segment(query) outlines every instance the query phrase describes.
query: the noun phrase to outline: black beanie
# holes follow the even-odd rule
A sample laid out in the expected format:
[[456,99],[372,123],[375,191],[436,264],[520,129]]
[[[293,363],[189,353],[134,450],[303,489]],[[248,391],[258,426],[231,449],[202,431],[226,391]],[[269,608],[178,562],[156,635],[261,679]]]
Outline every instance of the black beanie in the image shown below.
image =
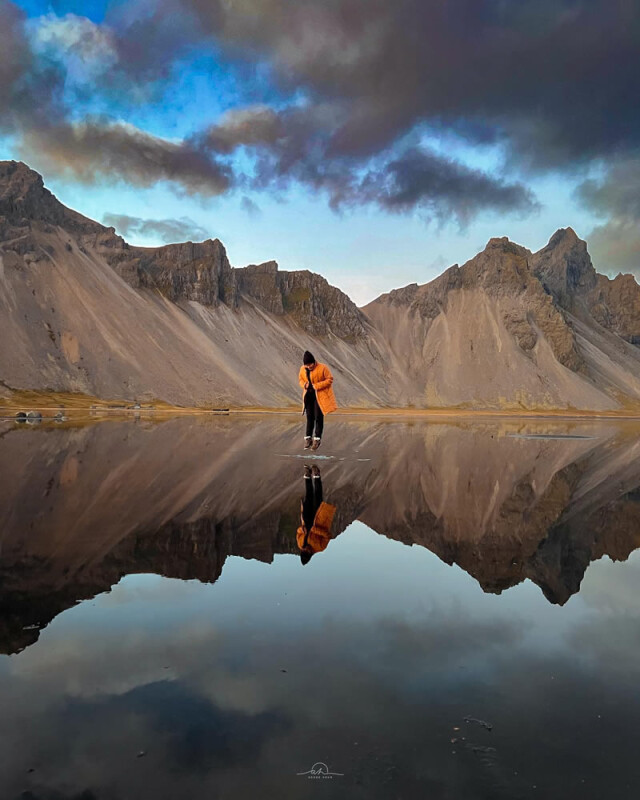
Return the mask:
[[305,351],[303,357],[303,365],[307,365],[315,363],[315,359],[313,355],[313,354],[308,351]]

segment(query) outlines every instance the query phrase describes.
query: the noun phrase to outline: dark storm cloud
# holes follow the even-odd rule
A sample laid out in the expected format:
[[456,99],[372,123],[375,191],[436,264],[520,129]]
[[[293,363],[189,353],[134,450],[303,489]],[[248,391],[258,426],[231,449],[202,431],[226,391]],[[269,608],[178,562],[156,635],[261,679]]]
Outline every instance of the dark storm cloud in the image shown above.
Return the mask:
[[224,46],[242,50],[271,63],[283,86],[304,89],[326,100],[350,101],[351,113],[332,138],[336,153],[376,153],[421,121],[459,128],[474,140],[485,139],[491,129],[505,136],[519,157],[536,166],[561,165],[619,149],[633,148],[640,143],[639,111],[640,71],[633,66],[638,63],[640,32],[640,5],[629,0],[524,0],[518,3],[501,0],[366,0],[240,0],[234,3],[206,0],[164,0],[163,9],[191,8],[204,28]]
[[277,111],[268,107],[256,106],[230,112],[195,140],[198,146],[213,153],[230,155],[242,148],[254,159],[252,173],[245,178],[245,183],[253,189],[264,190],[283,190],[292,182],[297,182],[328,195],[331,206],[337,209],[354,199],[357,181],[356,170],[360,163],[356,159],[340,157],[327,158],[327,148],[330,132],[339,112],[329,106],[313,105],[285,109]]
[[28,52],[21,42],[22,13],[13,4],[0,0],[0,108],[4,109],[10,102],[12,93],[18,81],[28,68],[29,64],[29,56]]
[[143,12],[138,16],[130,14],[136,7],[135,2],[130,9],[129,4],[119,7],[111,14],[107,16],[107,22],[112,32],[112,39],[118,56],[117,63],[119,70],[129,78],[141,83],[167,78],[177,60],[186,56],[198,44],[202,34],[191,15],[177,13],[165,15],[161,14],[146,13],[143,5]]
[[617,217],[624,217],[640,220],[640,160],[623,160],[612,163],[601,179],[587,179],[577,188],[577,196],[590,210],[600,214],[612,214]]
[[46,117],[56,102],[63,85],[62,76],[48,65],[39,65],[31,52],[24,30],[25,15],[14,3],[4,0],[0,0],[0,131],[11,132],[21,129],[27,119],[37,120]]
[[136,186],[150,186],[160,181],[172,182],[182,192],[207,196],[220,194],[229,189],[232,183],[231,170],[188,142],[174,142],[154,136],[129,125],[98,119],[75,124],[62,119],[53,124],[44,123],[25,130],[22,145],[26,157],[33,155],[53,173],[69,176],[83,183],[94,183],[101,179],[119,179]]
[[207,230],[188,217],[161,219],[146,219],[118,214],[107,213],[103,217],[103,223],[108,226],[112,226],[122,235],[126,237],[130,235],[155,236],[167,243],[190,241],[202,241],[209,237]]
[[[550,168],[568,171],[589,164],[594,158],[637,158],[640,151],[640,70],[635,69],[640,49],[640,5],[630,0],[395,0],[160,0],[156,3],[135,0],[112,7],[98,34],[82,22],[83,35],[109,48],[109,60],[94,90],[129,85],[131,96],[149,97],[149,85],[162,86],[180,59],[203,48],[230,62],[267,70],[283,98],[290,98],[289,111],[266,107],[239,109],[185,142],[170,142],[123,125],[93,119],[74,125],[58,101],[65,70],[60,66],[45,77],[20,33],[7,39],[6,73],[9,86],[27,82],[45,87],[44,103],[23,103],[19,118],[12,112],[14,126],[25,133],[26,154],[37,153],[50,168],[85,181],[117,177],[142,186],[166,179],[188,193],[215,194],[243,185],[275,191],[294,181],[327,194],[334,208],[370,202],[390,211],[420,210],[427,216],[467,221],[484,209],[525,213],[537,207],[532,194],[514,178],[493,177],[419,146],[427,134],[450,135],[475,145],[502,144],[513,175]],[[233,175],[230,161],[241,147],[255,160],[245,174]],[[5,0],[0,0],[0,13],[10,18],[4,29],[16,28],[17,9]],[[26,95],[14,92],[11,109]]]
[[257,107],[229,113],[206,133],[200,144],[219,153],[231,153],[241,146],[256,156],[255,171],[251,184],[255,188],[265,188],[295,180],[327,193],[332,207],[339,208],[370,204],[393,213],[404,213],[418,208],[426,217],[444,220],[452,218],[464,225],[482,210],[523,213],[537,209],[534,196],[522,184],[503,181],[439,155],[424,147],[405,147],[398,155],[367,168],[368,159],[334,152],[332,134],[342,115],[341,110],[329,104],[276,111],[266,107]]
[[590,251],[598,268],[610,272],[631,272],[640,278],[640,158],[636,159],[624,159],[613,162],[600,179],[588,179],[578,186],[576,193],[578,200],[592,212],[606,220],[591,231],[587,237]]
[[[13,4],[0,0],[6,30],[12,30],[10,57],[4,60],[7,84],[15,90],[6,105],[13,128],[21,132],[20,149],[25,158],[45,167],[50,174],[60,174],[89,184],[102,180],[123,180],[142,187],[166,180],[185,192],[212,195],[226,192],[238,183],[262,190],[279,190],[294,181],[327,194],[334,208],[370,203],[390,211],[403,212],[419,206],[427,216],[453,216],[463,223],[482,209],[526,211],[534,207],[531,195],[520,184],[506,183],[429,152],[413,149],[384,150],[383,135],[378,147],[356,142],[349,130],[371,118],[371,104],[366,91],[358,102],[331,92],[302,106],[277,111],[267,106],[236,110],[205,131],[181,142],[168,141],[123,123],[97,117],[74,121],[61,99],[66,76],[63,64],[45,59],[47,71],[40,65],[21,26],[21,14]],[[162,77],[199,36],[221,33],[219,44],[237,57],[271,59],[279,75],[287,62],[291,87],[305,77],[329,46],[327,34],[335,34],[347,49],[340,56],[343,68],[357,67],[362,45],[347,42],[352,31],[339,32],[340,19],[331,19],[332,4],[314,9],[306,2],[294,12],[295,24],[291,29],[284,4],[278,13],[281,28],[269,17],[270,4],[223,6],[168,2],[157,7],[157,11],[115,16],[101,29],[80,17],[47,18],[45,43],[63,45],[81,64],[96,51],[98,66],[89,63],[86,70],[99,69],[94,81],[108,83],[124,73],[133,81]],[[235,176],[228,162],[238,148],[246,148],[256,161],[247,176]],[[386,108],[381,108],[377,136],[384,134]],[[270,53],[259,52],[270,40],[275,47]],[[293,33],[302,37],[294,42],[288,38]],[[165,38],[171,39],[170,46],[161,46]],[[369,160],[372,155],[379,159],[374,166]],[[312,34],[302,29],[311,23]],[[384,8],[374,3],[374,13]]]
[[587,236],[588,246],[594,262],[598,270],[602,272],[615,273],[621,272],[634,274],[640,280],[640,221],[629,219],[619,220],[613,219],[602,225],[596,226]]
[[533,211],[537,206],[533,195],[522,184],[504,183],[488,176],[480,171],[470,169],[454,161],[439,157],[423,148],[413,148],[389,163],[381,173],[368,176],[362,186],[364,195],[371,193],[371,197],[382,207],[392,211],[405,211],[417,207],[425,209],[430,216],[445,218],[453,216],[463,223],[467,222],[482,209],[490,209],[506,213]]

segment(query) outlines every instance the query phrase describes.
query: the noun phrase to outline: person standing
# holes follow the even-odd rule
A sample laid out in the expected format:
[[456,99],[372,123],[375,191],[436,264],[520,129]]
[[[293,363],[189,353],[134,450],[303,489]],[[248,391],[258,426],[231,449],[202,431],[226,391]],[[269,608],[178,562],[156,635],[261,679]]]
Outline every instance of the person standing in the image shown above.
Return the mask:
[[321,443],[323,432],[325,415],[337,410],[337,405],[332,386],[333,382],[333,377],[328,367],[321,363],[317,363],[312,353],[305,351],[303,357],[303,364],[299,372],[299,383],[303,390],[303,414],[306,414],[306,431],[304,449],[317,450]]

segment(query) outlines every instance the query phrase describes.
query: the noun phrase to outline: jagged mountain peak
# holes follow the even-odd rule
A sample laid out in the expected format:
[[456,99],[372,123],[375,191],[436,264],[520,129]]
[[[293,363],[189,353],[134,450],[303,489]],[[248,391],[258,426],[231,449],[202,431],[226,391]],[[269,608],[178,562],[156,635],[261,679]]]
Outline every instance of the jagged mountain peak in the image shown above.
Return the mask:
[[382,294],[363,307],[366,314],[368,308],[377,304],[385,304],[403,306],[409,306],[415,299],[420,289],[429,284],[424,284],[420,285],[414,282],[403,287],[398,288]]
[[574,308],[577,295],[581,295],[593,290],[597,282],[597,274],[588,251],[586,242],[578,237],[572,228],[560,229],[553,234],[547,245],[533,255],[530,261],[532,270],[547,290],[562,307],[570,310]]
[[34,217],[48,221],[52,214],[58,219],[62,219],[63,206],[50,191],[46,189],[41,175],[22,162],[16,161],[0,161],[0,214],[12,221]]
[[144,247],[128,244],[114,229],[88,219],[63,205],[45,186],[41,176],[23,162],[0,162],[0,242],[8,252],[7,259],[13,264],[25,266],[50,260],[66,261],[72,252],[81,258],[97,256],[132,288],[162,295],[174,303],[197,303],[210,309],[223,305],[236,312],[244,299],[270,313],[287,318],[308,334],[315,336],[333,335],[352,342],[365,335],[367,320],[348,296],[328,283],[323,277],[308,270],[280,271],[275,260],[240,268],[232,268],[225,247],[219,239],[169,244],[157,247]]
[[18,233],[16,229],[29,227],[34,223],[54,225],[64,227],[71,232],[84,234],[106,232],[108,228],[63,205],[45,186],[41,175],[20,161],[0,161],[0,233],[3,239],[10,238]]
[[530,280],[528,265],[528,260],[531,254],[528,249],[510,240],[506,237],[491,238],[483,250],[459,268],[459,283],[466,288],[497,286],[507,287],[513,284],[519,286]]
[[525,247],[510,240],[506,235],[502,237],[494,237],[490,238],[482,252],[485,253],[493,253],[497,252],[509,255],[526,256],[530,255],[530,251]]
[[459,288],[471,288],[481,286],[507,284],[515,280],[518,284],[522,283],[524,274],[528,271],[527,260],[531,255],[531,251],[505,237],[492,237],[478,254],[461,266],[456,263],[449,267],[433,280],[423,284],[412,283],[381,295],[364,307],[365,312],[378,304],[384,304],[396,306],[425,306],[425,299],[430,314],[439,307],[429,299],[436,293],[441,301],[449,290]]
[[567,257],[569,253],[577,256],[581,256],[591,264],[591,260],[587,248],[587,242],[579,237],[571,227],[558,229],[550,238],[547,244],[533,255],[537,257],[553,255],[558,258]]
[[556,247],[562,244],[570,244],[581,243],[586,244],[583,240],[579,238],[575,231],[572,227],[568,226],[567,228],[559,228],[550,238],[547,247]]
[[25,189],[31,186],[35,186],[44,189],[44,182],[42,176],[23,162],[11,160],[0,161],[0,186],[3,196],[10,193],[17,195],[24,194]]

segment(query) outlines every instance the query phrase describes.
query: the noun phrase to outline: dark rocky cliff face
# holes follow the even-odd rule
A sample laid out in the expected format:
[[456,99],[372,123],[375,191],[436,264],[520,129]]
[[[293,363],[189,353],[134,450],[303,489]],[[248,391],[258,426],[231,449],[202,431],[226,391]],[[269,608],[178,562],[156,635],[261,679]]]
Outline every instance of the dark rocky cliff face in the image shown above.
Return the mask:
[[146,248],[130,246],[110,229],[110,236],[105,236],[98,242],[101,253],[116,272],[134,288],[152,289],[158,291],[173,302],[181,300],[194,301],[207,306],[216,306],[221,302],[234,308],[237,302],[236,283],[233,270],[229,263],[225,248],[219,240],[209,240],[199,243],[188,242],[155,248]]
[[586,294],[596,286],[597,274],[593,266],[584,241],[578,238],[571,228],[557,230],[546,246],[531,256],[530,265],[533,273],[561,307],[570,311],[574,309],[578,297]]
[[531,266],[534,273],[562,308],[579,315],[586,310],[599,324],[632,344],[640,345],[640,286],[632,275],[618,275],[614,280],[596,272],[588,252],[586,242],[578,238],[572,228],[558,230],[546,246],[531,257]]
[[9,161],[0,161],[0,231],[5,239],[10,238],[11,231],[24,233],[24,229],[28,229],[34,224],[39,224],[63,226],[71,233],[97,233],[106,229],[99,224],[66,207],[50,192],[45,188],[42,177],[21,162]]
[[279,271],[275,260],[258,265],[252,265],[234,270],[239,292],[257,303],[268,312],[278,315],[288,315],[301,327],[312,335],[324,335],[332,333],[348,341],[352,341],[366,334],[366,318],[345,293],[330,285],[323,277],[308,271]]
[[631,274],[620,274],[613,279],[598,274],[596,285],[589,294],[587,300],[590,312],[598,323],[633,345],[640,346],[640,286]]

